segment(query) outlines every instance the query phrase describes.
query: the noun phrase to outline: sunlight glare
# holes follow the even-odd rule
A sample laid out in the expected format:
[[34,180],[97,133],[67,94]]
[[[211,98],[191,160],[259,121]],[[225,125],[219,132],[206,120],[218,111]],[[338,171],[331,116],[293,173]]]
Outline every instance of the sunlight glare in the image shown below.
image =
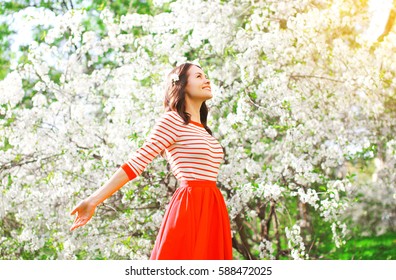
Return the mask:
[[372,41],[376,41],[381,34],[384,30],[388,20],[390,11],[392,8],[392,0],[369,0],[369,12],[371,16],[371,21],[369,27],[363,35],[366,40]]

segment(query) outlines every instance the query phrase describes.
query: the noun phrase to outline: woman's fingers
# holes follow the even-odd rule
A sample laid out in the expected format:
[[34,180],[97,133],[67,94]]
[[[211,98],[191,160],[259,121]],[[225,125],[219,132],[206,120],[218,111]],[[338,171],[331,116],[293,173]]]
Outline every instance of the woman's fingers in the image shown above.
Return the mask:
[[79,219],[79,215],[76,215],[75,219],[73,223],[76,223]]
[[77,222],[73,223],[72,227],[70,229],[71,231],[85,224],[80,221]]
[[81,201],[72,211],[70,214],[73,215],[77,212],[80,211],[81,205]]
[[77,215],[73,224],[71,228],[70,229],[71,231],[86,224],[89,220],[88,218],[79,216],[80,215]]
[[70,214],[70,215],[74,215],[76,212],[78,208],[76,208],[78,207],[74,208]]
[[[70,229],[70,231],[71,231],[78,227],[80,223],[81,219],[81,215],[79,211],[78,212]],[[75,213],[78,208],[76,207],[72,212],[71,214],[75,214]]]
[[71,231],[77,228],[78,226],[79,228],[79,220],[77,216],[70,229],[70,231]]
[[70,214],[73,215],[77,213],[77,215],[70,229],[70,231],[71,231],[86,224],[91,218],[93,214],[92,207],[88,204],[83,201],[82,201],[72,210]]

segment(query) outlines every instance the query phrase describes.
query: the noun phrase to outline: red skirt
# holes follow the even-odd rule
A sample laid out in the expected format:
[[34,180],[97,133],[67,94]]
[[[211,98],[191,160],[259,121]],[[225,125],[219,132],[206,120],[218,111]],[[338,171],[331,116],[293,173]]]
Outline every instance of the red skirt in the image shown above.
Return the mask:
[[217,187],[215,181],[200,180],[188,181],[183,180],[173,195],[166,211],[149,260],[232,260],[232,246],[230,224],[229,218],[225,202],[221,192]]

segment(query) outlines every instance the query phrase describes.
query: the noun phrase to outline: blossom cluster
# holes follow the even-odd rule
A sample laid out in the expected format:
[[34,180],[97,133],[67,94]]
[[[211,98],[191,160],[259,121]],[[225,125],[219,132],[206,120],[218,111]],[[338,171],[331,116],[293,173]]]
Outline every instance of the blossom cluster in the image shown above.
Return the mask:
[[309,259],[308,255],[305,251],[305,246],[303,240],[301,236],[301,230],[299,225],[295,224],[294,224],[290,230],[288,227],[285,227],[286,236],[288,241],[288,246],[291,250],[291,256],[292,256],[294,260],[298,260]]

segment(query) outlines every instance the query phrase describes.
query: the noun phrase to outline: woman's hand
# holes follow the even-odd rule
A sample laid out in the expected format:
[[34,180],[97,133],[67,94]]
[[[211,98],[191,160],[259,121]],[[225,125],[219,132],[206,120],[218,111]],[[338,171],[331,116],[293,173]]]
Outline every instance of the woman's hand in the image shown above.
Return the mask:
[[71,225],[70,231],[74,231],[73,230],[86,224],[92,217],[94,213],[96,208],[96,204],[91,203],[87,200],[83,200],[72,210],[71,215],[74,215],[77,211],[77,215],[72,226]]

